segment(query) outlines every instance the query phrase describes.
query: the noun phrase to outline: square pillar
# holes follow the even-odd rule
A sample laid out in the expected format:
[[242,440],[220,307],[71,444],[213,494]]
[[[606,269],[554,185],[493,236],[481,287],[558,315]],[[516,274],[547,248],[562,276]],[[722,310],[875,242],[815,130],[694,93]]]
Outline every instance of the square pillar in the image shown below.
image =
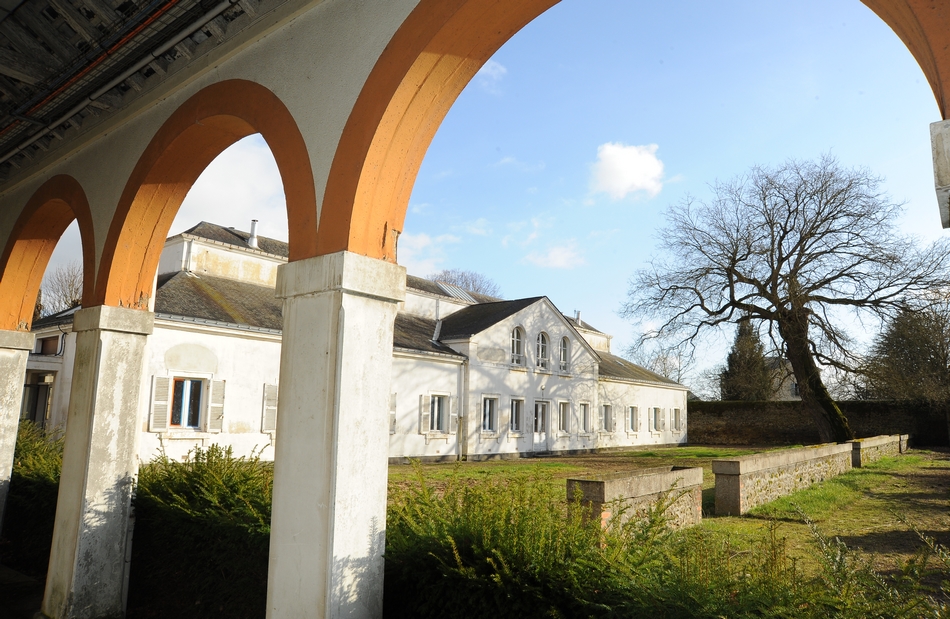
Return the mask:
[[76,357],[68,408],[63,459],[50,562],[42,608],[43,615],[55,619],[102,619],[124,617],[127,557],[130,540],[131,495],[138,470],[137,439],[139,432],[139,396],[147,337],[152,331],[154,315],[145,311],[103,306],[79,310],[74,317],[73,330],[76,334]]
[[393,326],[398,302],[404,300],[406,276],[404,267],[348,252],[342,252],[289,263],[278,268],[277,296],[283,299],[283,328],[275,455],[275,472],[268,581],[267,619],[378,619],[382,616],[383,554],[385,541],[388,447],[388,419],[392,358]]
[[6,500],[8,494],[14,459],[15,446],[21,408],[26,369],[29,353],[33,350],[35,337],[32,333],[28,332],[0,330],[0,528],[2,526]]
[[935,188],[941,221],[943,228],[950,228],[950,119],[930,124],[934,170]]

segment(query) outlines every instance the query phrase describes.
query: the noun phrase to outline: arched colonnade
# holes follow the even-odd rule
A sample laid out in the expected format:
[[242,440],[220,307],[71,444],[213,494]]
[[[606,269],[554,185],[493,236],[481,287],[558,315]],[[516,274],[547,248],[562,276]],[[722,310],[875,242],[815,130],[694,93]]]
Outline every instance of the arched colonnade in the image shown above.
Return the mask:
[[[456,97],[488,58],[510,37],[558,0],[398,0],[379,6],[343,0],[301,1],[300,11],[215,66],[204,66],[179,79],[176,90],[129,114],[122,123],[26,178],[12,181],[0,194],[0,510],[9,479],[26,360],[34,342],[29,332],[37,291],[53,248],[67,226],[78,219],[83,244],[84,306],[75,316],[78,362],[72,385],[54,542],[42,611],[48,618],[121,616],[131,491],[137,468],[136,435],[141,423],[141,367],[152,318],[149,308],[160,251],[179,206],[196,178],[221,151],[248,134],[260,133],[271,148],[280,171],[287,201],[290,259],[277,278],[284,318],[267,617],[380,617],[386,490],[388,382],[394,316],[405,287],[405,272],[396,264],[397,246],[413,184],[428,145]],[[863,0],[905,41],[930,82],[944,118],[950,103],[950,9],[927,0]],[[950,143],[947,122],[932,125],[937,192],[946,225],[950,222]]]

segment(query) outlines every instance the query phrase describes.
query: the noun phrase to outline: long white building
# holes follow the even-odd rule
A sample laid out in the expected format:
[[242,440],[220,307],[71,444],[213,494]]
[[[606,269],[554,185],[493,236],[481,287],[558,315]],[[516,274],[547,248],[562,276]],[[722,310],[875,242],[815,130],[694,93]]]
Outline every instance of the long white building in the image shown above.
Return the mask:
[[[366,411],[390,426],[390,459],[476,459],[687,442],[686,388],[610,353],[610,336],[560,312],[546,296],[504,301],[461,290],[457,287],[408,276],[406,298],[395,320],[392,375],[371,378],[390,382],[390,411]],[[154,298],[155,326],[147,345],[139,411],[141,426],[138,454],[147,461],[162,449],[173,458],[185,458],[191,449],[216,443],[232,447],[237,455],[258,451],[265,460],[274,457],[281,336],[281,303],[274,295],[277,267],[286,261],[286,243],[204,222],[168,240],[160,261]],[[75,337],[71,331],[73,309],[34,322],[37,346],[29,358],[22,415],[48,427],[64,426],[75,359]]]

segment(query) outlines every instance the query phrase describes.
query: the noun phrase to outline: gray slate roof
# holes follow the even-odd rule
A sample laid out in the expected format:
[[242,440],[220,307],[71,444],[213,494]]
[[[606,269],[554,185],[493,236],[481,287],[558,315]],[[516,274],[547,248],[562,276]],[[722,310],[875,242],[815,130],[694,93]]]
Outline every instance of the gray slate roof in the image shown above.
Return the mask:
[[439,342],[432,341],[437,321],[432,319],[423,318],[399,312],[395,318],[393,344],[394,348],[399,348],[424,352],[445,354],[465,359],[466,356]]
[[644,368],[627,360],[609,353],[598,351],[597,353],[601,360],[599,367],[599,374],[604,377],[658,383],[680,386],[678,383]]
[[451,314],[443,320],[440,339],[447,340],[469,337],[483,331],[504,319],[529,306],[545,298],[546,297],[534,297],[509,301],[499,301],[468,306]]
[[[247,249],[251,249],[247,242],[251,233],[203,221],[192,228],[182,233]],[[289,254],[289,243],[258,235],[258,250],[266,253],[287,258]]]
[[273,288],[222,278],[203,275],[194,275],[184,271],[159,277],[155,301],[155,312],[160,313],[275,330],[282,330],[281,300],[277,299]]

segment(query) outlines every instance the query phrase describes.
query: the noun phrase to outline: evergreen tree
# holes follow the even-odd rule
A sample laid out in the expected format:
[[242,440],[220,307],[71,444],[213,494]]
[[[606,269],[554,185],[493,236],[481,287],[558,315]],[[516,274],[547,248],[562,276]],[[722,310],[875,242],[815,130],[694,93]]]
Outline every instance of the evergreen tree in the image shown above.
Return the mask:
[[770,399],[773,393],[772,374],[769,369],[762,344],[756,331],[748,318],[741,318],[738,322],[736,337],[732,348],[727,358],[727,364],[721,375],[721,398],[725,400],[758,401]]
[[869,360],[863,371],[868,396],[877,399],[894,399],[944,401],[950,398],[950,308],[945,304],[926,308],[903,311],[890,321],[874,343]]

